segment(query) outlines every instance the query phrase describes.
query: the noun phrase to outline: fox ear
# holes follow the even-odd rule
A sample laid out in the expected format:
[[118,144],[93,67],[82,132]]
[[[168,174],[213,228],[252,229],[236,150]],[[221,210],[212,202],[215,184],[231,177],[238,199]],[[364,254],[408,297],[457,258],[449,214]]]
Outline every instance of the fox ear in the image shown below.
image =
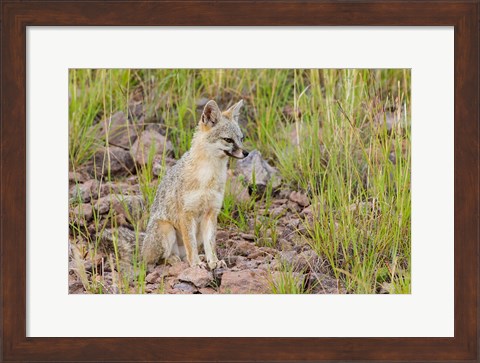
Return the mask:
[[209,100],[205,106],[202,114],[200,123],[208,128],[210,128],[216,125],[221,118],[221,112],[217,104],[214,100]]
[[232,119],[237,122],[238,122],[239,117],[240,113],[240,110],[243,105],[243,100],[241,100],[229,108],[226,112],[232,115]]

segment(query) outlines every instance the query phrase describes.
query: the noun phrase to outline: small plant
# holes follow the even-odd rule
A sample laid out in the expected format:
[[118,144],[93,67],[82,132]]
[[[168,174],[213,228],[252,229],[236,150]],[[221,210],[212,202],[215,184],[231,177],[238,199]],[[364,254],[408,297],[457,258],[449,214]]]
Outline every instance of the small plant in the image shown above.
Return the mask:
[[305,275],[301,273],[295,271],[292,265],[283,261],[280,263],[280,267],[279,271],[271,272],[269,279],[269,284],[271,288],[272,293],[277,294],[302,294],[306,293],[306,286]]

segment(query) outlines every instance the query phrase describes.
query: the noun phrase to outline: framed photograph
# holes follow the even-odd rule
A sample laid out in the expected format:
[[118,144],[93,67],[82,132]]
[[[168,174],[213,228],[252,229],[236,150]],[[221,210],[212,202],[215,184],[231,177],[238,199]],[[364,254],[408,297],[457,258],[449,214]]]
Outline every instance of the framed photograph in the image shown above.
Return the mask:
[[348,361],[478,361],[478,353],[478,159],[478,2],[446,1],[295,2],[128,1],[124,2],[7,2],[2,3],[1,228],[2,359],[6,361]]

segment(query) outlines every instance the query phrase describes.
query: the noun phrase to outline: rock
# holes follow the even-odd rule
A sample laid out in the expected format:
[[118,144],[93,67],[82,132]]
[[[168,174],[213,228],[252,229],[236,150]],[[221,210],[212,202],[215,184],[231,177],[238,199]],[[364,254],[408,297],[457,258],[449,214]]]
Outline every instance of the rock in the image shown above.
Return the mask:
[[296,218],[292,218],[290,219],[289,219],[286,225],[287,227],[288,228],[292,230],[296,230],[298,227],[300,223],[300,219]]
[[[133,160],[129,152],[119,147],[115,146],[109,146],[108,148],[104,147],[97,151],[94,156],[97,175],[108,176],[108,170],[110,169],[110,176],[116,176],[127,175],[134,169],[134,165]],[[110,165],[110,168],[107,167]]]
[[171,276],[176,276],[186,269],[189,268],[189,264],[187,262],[181,261],[180,262],[173,264],[175,265],[170,266],[167,272],[168,275]]
[[213,282],[213,276],[212,272],[206,270],[205,268],[197,267],[190,267],[184,270],[178,275],[178,279],[182,281],[189,282],[193,283],[196,287],[205,287]]
[[200,288],[199,291],[200,294],[217,294],[217,291],[214,289],[210,287],[203,287],[205,288]]
[[310,271],[310,270],[314,271],[319,272],[321,268],[322,262],[318,255],[312,250],[307,250],[295,255],[293,260],[293,264],[296,271]]
[[286,264],[290,265],[294,265],[294,260],[297,254],[297,252],[293,250],[289,250],[291,251],[281,251],[278,256],[279,256],[280,262]]
[[129,221],[133,222],[138,221],[142,218],[144,211],[144,203],[143,198],[139,195],[128,195],[114,194],[110,194],[97,200],[94,206],[99,214],[105,214],[111,209],[115,210],[116,215],[122,215],[126,216]]
[[111,203],[113,203],[113,201],[110,195],[108,195],[108,196],[100,198],[95,202],[94,207],[96,211],[100,214],[106,214],[110,209]]
[[246,258],[242,256],[238,256],[242,258],[241,259],[237,259],[235,266],[232,270],[250,270],[258,268],[256,267],[261,263],[257,260],[251,260]]
[[82,294],[85,292],[83,284],[79,281],[68,284],[70,285],[69,286],[69,294]]
[[302,207],[306,207],[310,205],[310,202],[307,196],[304,194],[300,192],[294,191],[292,191],[289,197],[290,200],[296,203]]
[[226,193],[232,196],[237,204],[245,203],[249,201],[250,197],[248,189],[238,176],[235,176],[231,170],[228,170],[227,177],[226,189]]
[[288,240],[284,238],[280,238],[277,243],[280,249],[280,250],[285,251],[291,250],[293,246]]
[[259,249],[255,251],[247,256],[248,259],[255,259],[259,257],[262,257],[266,255],[265,251]]
[[162,135],[158,132],[151,130],[145,130],[135,142],[132,147],[130,151],[132,156],[136,163],[142,166],[147,165],[150,155],[154,156],[157,155],[163,155],[165,149],[166,154],[174,150],[173,149],[171,142],[167,140],[165,136]]
[[224,272],[220,287],[220,293],[241,294],[262,294],[270,292],[270,286],[267,277],[267,273],[265,270],[257,269],[252,270],[230,271]]
[[216,240],[219,241],[223,241],[228,239],[229,237],[229,232],[222,230],[218,230],[216,234]]
[[165,275],[167,268],[163,265],[159,265],[154,268],[153,271],[146,276],[145,281],[150,284],[153,284],[160,283]]
[[177,290],[181,293],[192,294],[197,292],[198,291],[196,287],[191,284],[186,282],[181,282],[174,284],[172,289]]
[[302,207],[300,206],[295,202],[289,200],[287,203],[287,206],[288,210],[295,214],[300,212],[302,209]]
[[267,256],[275,256],[278,252],[278,250],[274,248],[268,247],[261,247],[260,250],[262,250],[265,254]]
[[70,171],[69,174],[69,185],[72,184],[84,183],[85,182],[89,179],[89,175],[88,174],[85,170],[80,171],[76,170],[78,171]]
[[105,245],[108,249],[113,251],[114,242],[116,243],[118,250],[120,256],[123,261],[131,261],[137,240],[138,239],[139,245],[143,240],[146,233],[140,232],[137,237],[136,233],[128,228],[122,227],[116,228],[107,228],[101,232],[100,239]]
[[311,287],[311,292],[317,294],[345,294],[346,292],[345,287],[341,286],[339,281],[330,276],[326,274],[316,273],[312,273],[309,277],[309,284]]
[[112,222],[108,225],[112,228],[114,228],[118,226],[132,226],[133,224],[133,222],[128,222],[130,221],[129,219],[127,220],[126,216],[124,214],[120,214],[116,213],[118,214],[113,214],[113,215],[110,221]]
[[282,205],[287,203],[288,201],[288,199],[284,198],[282,199],[273,199],[272,204],[275,205]]
[[137,126],[135,127],[127,118],[124,112],[120,111],[115,113],[107,120],[101,121],[100,126],[100,135],[106,139],[105,123],[107,123],[108,136],[108,140],[109,144],[120,147],[126,149],[130,149],[131,145],[133,144],[137,137],[137,129],[143,128],[143,125]]
[[125,182],[105,182],[102,186],[100,192],[100,197],[105,196],[109,194],[122,194],[126,195],[137,194],[141,194],[140,185],[136,182],[139,180],[135,180],[135,183],[133,184]]
[[142,197],[137,195],[115,195],[116,203],[113,203],[114,209],[118,215],[123,214],[127,217],[127,219],[133,222],[138,221],[142,218],[144,211],[144,202]]
[[258,150],[254,150],[245,158],[237,161],[236,166],[236,171],[237,175],[242,175],[248,185],[250,190],[256,189],[260,194],[264,191],[268,183],[271,183],[273,190],[279,187],[281,183],[281,178],[277,169],[271,166],[262,158],[261,154]]
[[242,241],[235,243],[235,247],[234,252],[236,255],[247,256],[256,251],[257,247],[251,243],[246,241]]
[[155,155],[152,164],[152,169],[153,175],[157,176],[157,177],[165,174],[169,167],[161,161],[163,161],[163,156],[161,155]]
[[240,233],[240,237],[246,240],[250,241],[254,241],[256,239],[254,234]]
[[270,209],[269,212],[270,217],[276,219],[282,216],[286,213],[286,208],[283,206],[278,206],[280,207],[275,207]]
[[82,184],[77,184],[72,186],[69,191],[69,196],[71,200],[80,200],[83,202],[89,202],[92,198],[94,199],[98,197],[99,185],[98,181],[91,179]]
[[156,293],[158,290],[160,286],[159,282],[154,284],[147,284],[145,287],[145,291],[147,294],[152,293]]
[[72,216],[76,224],[84,224],[84,222],[87,222],[91,220],[93,216],[93,210],[91,204],[88,204],[84,203],[86,204],[81,204],[76,206],[72,211]]
[[199,99],[196,102],[196,107],[199,109],[205,108],[204,107],[209,100],[208,98],[203,97]]

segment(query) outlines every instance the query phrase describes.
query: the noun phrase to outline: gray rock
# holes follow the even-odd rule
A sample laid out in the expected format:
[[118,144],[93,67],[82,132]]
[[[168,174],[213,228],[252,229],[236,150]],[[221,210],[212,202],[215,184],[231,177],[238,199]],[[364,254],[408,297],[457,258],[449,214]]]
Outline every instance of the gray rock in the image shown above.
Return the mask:
[[192,294],[198,291],[196,287],[191,284],[187,282],[180,282],[173,285],[173,287],[174,290],[179,290],[179,292],[184,293],[188,293]]
[[312,293],[319,294],[346,294],[346,289],[341,285],[339,281],[330,276],[326,274],[318,273],[312,273],[309,277],[309,283],[311,287]]
[[107,228],[101,232],[99,237],[104,246],[108,250],[113,251],[114,243],[116,244],[119,254],[122,260],[129,264],[133,255],[138,238],[138,242],[140,246],[146,234],[143,232],[138,233],[138,237],[135,232],[127,228],[123,227],[119,227],[117,228]]
[[256,239],[254,234],[240,233],[240,237],[246,240],[253,241]]
[[117,214],[124,214],[131,222],[138,221],[142,218],[144,211],[144,201],[142,197],[138,195],[115,195],[117,203],[114,203],[114,209]]
[[71,202],[79,200],[83,202],[88,202],[92,199],[98,198],[99,187],[99,183],[95,180],[91,179],[82,184],[76,184],[71,187],[69,191],[69,195]]
[[148,163],[150,152],[153,152],[153,156],[158,155],[163,155],[164,149],[167,154],[173,150],[171,142],[167,140],[164,136],[157,132],[152,130],[145,130],[135,142],[132,147],[130,151],[132,156],[136,163],[142,166],[146,165]]
[[76,206],[72,211],[72,215],[73,219],[76,224],[84,224],[84,222],[87,222],[91,220],[93,216],[93,210],[91,204],[84,203],[86,204],[81,204]]
[[99,214],[103,214],[107,213],[111,209],[113,209],[117,215],[125,215],[131,222],[138,221],[143,217],[144,211],[144,201],[141,195],[136,195],[108,194],[107,196],[100,198],[95,202],[94,206],[96,210]]
[[109,148],[104,147],[100,148],[95,154],[94,156],[97,175],[108,176],[108,170],[110,170],[110,175],[115,176],[126,175],[134,169],[134,165],[133,160],[129,152],[120,147],[112,146],[107,147]]
[[196,102],[196,107],[200,109],[204,107],[209,100],[208,98],[203,97],[199,99]]
[[261,154],[258,150],[254,150],[245,158],[237,161],[236,168],[236,173],[243,176],[250,189],[256,188],[260,192],[262,192],[270,182],[273,189],[278,188],[281,183],[281,178],[277,169],[271,166],[262,158]]
[[241,181],[239,176],[234,175],[232,171],[229,169],[227,176],[226,190],[226,194],[228,194],[232,196],[237,204],[248,202],[250,199],[249,191],[245,184]]
[[107,131],[108,133],[108,141],[110,145],[121,147],[125,149],[129,149],[136,139],[138,135],[137,134],[137,129],[142,129],[144,125],[133,125],[127,118],[125,114],[121,111],[114,114],[106,120],[100,122],[100,135],[107,140]]

